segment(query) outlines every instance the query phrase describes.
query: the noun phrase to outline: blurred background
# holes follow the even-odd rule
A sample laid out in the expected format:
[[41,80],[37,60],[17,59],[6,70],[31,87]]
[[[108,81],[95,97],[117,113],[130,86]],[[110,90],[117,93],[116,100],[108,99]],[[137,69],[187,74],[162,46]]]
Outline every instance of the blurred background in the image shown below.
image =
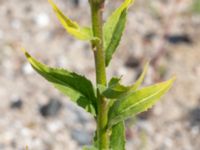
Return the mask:
[[[34,57],[46,64],[58,67],[63,67],[82,74],[95,81],[94,59],[90,47],[89,43],[76,40],[67,34],[56,18],[47,0],[0,0],[0,116],[0,150],[24,150],[27,144],[30,150],[80,150],[81,146],[90,144],[96,127],[95,123],[90,115],[79,108],[55,89],[46,81],[34,72],[19,49],[21,45],[27,49]],[[127,150],[200,150],[200,0],[136,0],[135,4],[130,7],[126,30],[117,52],[107,70],[108,78],[112,76],[123,76],[123,83],[128,84],[133,83],[138,76],[146,60],[152,60],[151,67],[143,85],[147,85],[167,79],[175,74],[177,79],[173,87],[153,109],[127,121],[126,126]],[[55,0],[56,4],[61,8],[65,14],[82,25],[89,25],[90,21],[90,17],[89,6],[87,0]],[[118,6],[124,1],[122,0],[107,0],[106,4],[105,19]]]

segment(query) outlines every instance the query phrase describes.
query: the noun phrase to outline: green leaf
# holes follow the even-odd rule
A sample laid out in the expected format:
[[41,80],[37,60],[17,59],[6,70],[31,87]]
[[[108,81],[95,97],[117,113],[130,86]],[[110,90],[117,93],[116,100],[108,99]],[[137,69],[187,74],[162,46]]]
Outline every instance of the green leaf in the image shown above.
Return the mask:
[[133,3],[133,0],[125,0],[123,4],[113,12],[113,13],[108,19],[105,23],[103,29],[104,36],[104,40],[105,58],[106,65],[107,67],[109,63],[112,57],[112,56],[116,49],[119,44],[120,41],[125,27],[127,15],[127,10],[129,6]]
[[60,22],[64,27],[67,31],[68,33],[72,35],[78,39],[83,40],[94,40],[98,38],[93,37],[93,34],[91,28],[87,27],[81,27],[75,22],[71,20],[66,16],[62,13],[62,12],[56,5],[53,1],[54,0],[48,0],[52,7],[56,15]]
[[56,87],[59,91],[68,96],[75,102],[80,106],[88,111],[94,115],[96,114],[96,98],[94,92],[93,86],[91,82],[83,76],[77,74],[63,69],[57,68],[52,68],[45,65],[39,62],[28,54],[25,49],[22,49],[24,52],[27,59],[32,66],[34,70],[35,70],[42,76]]
[[98,85],[98,87],[100,90],[101,94],[107,98],[111,99],[115,99],[121,95],[125,93],[129,90],[129,87],[123,86],[123,85],[119,83],[121,79],[119,78],[113,77],[110,81],[108,85],[108,87],[102,86],[103,85]]
[[138,89],[139,87],[142,83],[146,74],[149,64],[150,63],[146,63],[145,67],[144,68],[142,73],[138,79],[133,85],[129,86],[125,86],[121,84],[120,83],[121,78],[119,78],[113,77],[109,82],[108,87],[102,86],[103,85],[98,85],[98,87],[100,90],[101,94],[107,98],[114,99],[118,98],[123,95],[129,93],[127,92],[132,92]]
[[125,150],[125,128],[124,121],[118,123],[112,127],[112,133],[110,139],[110,149],[113,150]]
[[142,83],[147,72],[149,66],[149,62],[148,61],[145,65],[144,69],[143,69],[142,73],[135,83],[136,84],[133,84],[130,88],[131,91],[134,91],[138,89],[138,88]]
[[115,124],[141,112],[145,111],[150,108],[169,90],[173,83],[175,79],[175,78],[170,79],[170,80],[160,83],[147,87],[144,88],[140,90],[137,90],[124,96],[117,100],[115,102],[111,108],[109,112],[109,119],[110,121],[108,126],[110,127]]
[[192,9],[193,12],[196,13],[200,13],[200,1],[198,0],[193,0]]

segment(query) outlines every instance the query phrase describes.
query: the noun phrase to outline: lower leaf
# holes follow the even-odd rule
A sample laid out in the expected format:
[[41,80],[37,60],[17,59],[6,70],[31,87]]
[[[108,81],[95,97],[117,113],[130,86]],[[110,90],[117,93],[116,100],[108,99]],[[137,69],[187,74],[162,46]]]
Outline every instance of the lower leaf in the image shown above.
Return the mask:
[[112,133],[110,139],[110,149],[113,150],[125,150],[125,128],[124,121],[118,123],[112,127]]
[[92,84],[88,79],[83,76],[77,74],[73,72],[68,71],[63,69],[57,68],[52,68],[45,65],[39,62],[28,54],[26,51],[27,50],[22,49],[24,52],[27,58],[27,59],[30,63],[35,71],[36,71],[42,76],[56,87],[59,91],[68,96],[78,105],[94,115],[96,115],[96,98],[94,93],[94,89]]

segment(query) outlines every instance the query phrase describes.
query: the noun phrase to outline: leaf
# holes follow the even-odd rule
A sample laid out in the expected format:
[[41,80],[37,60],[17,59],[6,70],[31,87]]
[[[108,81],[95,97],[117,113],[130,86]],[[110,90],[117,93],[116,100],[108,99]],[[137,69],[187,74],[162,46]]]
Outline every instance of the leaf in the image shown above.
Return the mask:
[[24,52],[27,59],[34,69],[35,70],[42,76],[56,87],[59,91],[68,96],[75,102],[80,106],[85,109],[89,112],[95,115],[96,111],[96,98],[94,92],[93,86],[91,82],[83,76],[77,74],[63,69],[57,68],[52,68],[45,65],[39,62],[28,54],[25,49],[22,49]]
[[107,98],[114,99],[115,99],[121,95],[125,93],[129,90],[129,87],[123,86],[123,85],[119,83],[121,79],[119,78],[113,77],[110,81],[108,85],[108,87],[102,86],[103,85],[98,85],[98,87],[100,90],[101,94]]
[[112,57],[112,56],[120,42],[122,35],[123,32],[125,27],[127,15],[127,10],[129,6],[133,3],[133,0],[125,0],[120,7],[116,9],[113,13],[108,19],[105,23],[103,27],[104,39],[105,58],[106,65],[107,67],[109,63]]
[[93,34],[91,28],[87,27],[81,27],[75,22],[71,20],[66,16],[62,13],[62,12],[56,5],[53,1],[54,0],[48,0],[51,5],[53,9],[56,14],[56,15],[60,22],[68,32],[68,33],[72,35],[78,39],[83,40],[95,40],[98,38],[93,37]]
[[28,146],[26,145],[25,149],[28,150],[29,150]]
[[108,126],[110,127],[115,124],[141,112],[145,111],[150,108],[169,90],[173,83],[175,79],[175,78],[170,79],[170,80],[160,83],[147,87],[144,88],[140,90],[137,90],[133,92],[122,97],[116,101],[115,102],[111,108],[109,112],[109,119],[110,121]]
[[199,12],[200,14],[200,1],[198,0],[193,0],[192,9],[193,12],[198,14]]
[[107,98],[114,99],[118,98],[123,95],[129,93],[127,92],[132,92],[138,89],[141,84],[143,81],[147,71],[149,64],[150,63],[146,63],[142,73],[138,79],[133,85],[129,86],[125,86],[121,84],[120,83],[121,78],[119,78],[113,77],[109,82],[108,87],[102,86],[103,85],[98,85],[98,86],[100,90],[101,94]]
[[145,65],[144,69],[143,69],[142,73],[138,79],[135,83],[135,84],[130,87],[130,90],[133,91],[137,90],[138,88],[142,83],[147,72],[149,66],[149,62],[148,61]]
[[110,149],[113,150],[125,150],[125,128],[124,121],[118,123],[112,127],[112,133],[110,139]]

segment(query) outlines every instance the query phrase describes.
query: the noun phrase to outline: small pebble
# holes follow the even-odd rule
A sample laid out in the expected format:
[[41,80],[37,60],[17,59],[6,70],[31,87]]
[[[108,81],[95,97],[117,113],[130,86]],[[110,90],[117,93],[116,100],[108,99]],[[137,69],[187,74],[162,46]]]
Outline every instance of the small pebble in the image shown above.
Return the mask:
[[41,13],[36,17],[35,21],[36,19],[36,24],[40,27],[45,27],[49,25],[50,21],[50,20],[49,16],[45,13]]
[[188,44],[192,44],[192,42],[191,38],[187,35],[169,35],[165,37],[168,42],[172,44],[179,44],[183,43]]
[[138,118],[142,120],[147,120],[150,116],[151,118],[152,112],[152,110],[150,109],[146,111],[139,114],[138,114],[137,118]]
[[25,63],[22,67],[22,71],[25,75],[29,75],[33,74],[34,70],[33,69],[29,63]]
[[22,108],[23,102],[20,98],[16,98],[18,99],[13,99],[10,105],[10,108],[14,109],[18,109]]
[[154,32],[150,32],[146,34],[145,33],[144,40],[148,42],[149,41],[151,41],[154,37],[155,39],[156,34]]
[[125,66],[129,68],[136,68],[140,66],[140,62],[139,59],[132,57],[128,57],[128,58],[125,63]]
[[54,121],[47,124],[47,126],[48,130],[53,133],[55,133],[62,129],[63,127],[64,129],[63,123],[60,121]]
[[200,126],[200,107],[196,107],[198,108],[194,108],[194,109],[190,111],[189,116],[189,118],[191,126]]
[[31,5],[26,5],[24,9],[25,13],[30,13],[32,10],[33,9]]
[[46,104],[40,107],[40,114],[44,117],[56,116],[60,110],[62,106],[62,104],[58,99],[52,98],[51,98],[49,102]]
[[80,0],[72,0],[73,3],[75,7],[78,7],[80,3]]
[[192,135],[197,136],[200,132],[200,127],[199,126],[195,126],[191,128],[191,133]]

